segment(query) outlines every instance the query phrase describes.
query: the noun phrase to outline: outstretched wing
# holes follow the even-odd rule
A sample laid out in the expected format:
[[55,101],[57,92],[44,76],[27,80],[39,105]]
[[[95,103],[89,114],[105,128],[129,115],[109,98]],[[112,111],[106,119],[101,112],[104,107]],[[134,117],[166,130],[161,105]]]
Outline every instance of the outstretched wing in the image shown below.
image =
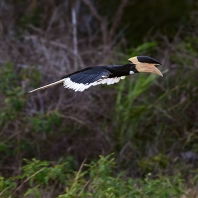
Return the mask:
[[38,88],[28,92],[27,94],[43,89],[62,83],[63,83],[64,87],[67,88],[72,89],[75,91],[79,91],[81,92],[87,89],[91,86],[95,86],[99,84],[106,84],[110,85],[111,84],[118,83],[120,80],[125,78],[125,76],[118,77],[114,76],[113,75],[107,68],[106,66],[97,66],[95,67],[89,67],[78,71],[67,75],[65,76],[60,80],[55,82]]
[[[82,70],[78,72],[72,74],[65,77],[63,83],[65,88],[73,89],[75,91],[79,91],[81,92],[87,89],[91,86],[95,86],[99,84],[103,84],[107,83],[107,85],[110,78],[109,77],[113,74],[109,71],[104,67],[97,66],[99,67],[93,67],[85,69],[87,70]],[[113,84],[112,82],[111,84]]]

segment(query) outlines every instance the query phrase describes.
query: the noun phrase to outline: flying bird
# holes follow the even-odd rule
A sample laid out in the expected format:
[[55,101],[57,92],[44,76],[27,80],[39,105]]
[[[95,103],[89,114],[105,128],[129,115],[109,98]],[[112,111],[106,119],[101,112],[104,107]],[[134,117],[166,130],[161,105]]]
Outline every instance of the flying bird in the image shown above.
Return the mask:
[[27,94],[53,86],[62,83],[65,88],[72,89],[75,91],[79,91],[81,92],[88,88],[92,86],[95,86],[101,84],[105,84],[109,85],[112,84],[117,83],[122,79],[123,79],[127,76],[136,73],[143,72],[154,73],[163,76],[163,75],[159,69],[155,67],[161,65],[161,63],[154,59],[150,57],[146,56],[137,56],[128,59],[130,64],[121,65],[99,66],[88,67],[72,73],[64,76],[63,75],[62,79],[47,85],[38,88],[28,92]]

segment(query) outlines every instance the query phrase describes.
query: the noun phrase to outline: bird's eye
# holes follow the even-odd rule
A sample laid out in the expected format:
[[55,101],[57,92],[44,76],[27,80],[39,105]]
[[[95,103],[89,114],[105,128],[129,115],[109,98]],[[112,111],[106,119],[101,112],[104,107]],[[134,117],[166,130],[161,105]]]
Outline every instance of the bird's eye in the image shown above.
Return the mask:
[[134,63],[132,61],[128,61],[132,64]]

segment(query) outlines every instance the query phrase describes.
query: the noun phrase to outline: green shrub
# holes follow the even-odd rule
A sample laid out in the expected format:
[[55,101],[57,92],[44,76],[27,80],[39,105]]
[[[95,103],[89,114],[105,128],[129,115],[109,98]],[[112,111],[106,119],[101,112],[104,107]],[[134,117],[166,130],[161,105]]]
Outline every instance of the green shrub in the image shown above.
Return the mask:
[[[101,155],[99,160],[88,164],[83,163],[78,171],[72,171],[67,169],[67,163],[56,164],[45,161],[40,161],[35,159],[29,160],[24,160],[25,164],[21,170],[21,174],[7,179],[0,177],[0,197],[4,198],[13,197],[17,195],[25,197],[56,197],[60,198],[77,197],[85,198],[90,197],[100,198],[101,197],[119,197],[128,198],[132,197],[137,198],[157,197],[161,198],[172,197],[179,197],[185,194],[185,189],[183,183],[183,181],[179,175],[173,177],[163,176],[153,179],[151,174],[148,174],[145,179],[134,179],[127,177],[125,172],[117,174],[115,161],[112,155],[105,157]],[[54,191],[50,193],[50,189],[54,189]],[[63,190],[65,187],[65,193]]]

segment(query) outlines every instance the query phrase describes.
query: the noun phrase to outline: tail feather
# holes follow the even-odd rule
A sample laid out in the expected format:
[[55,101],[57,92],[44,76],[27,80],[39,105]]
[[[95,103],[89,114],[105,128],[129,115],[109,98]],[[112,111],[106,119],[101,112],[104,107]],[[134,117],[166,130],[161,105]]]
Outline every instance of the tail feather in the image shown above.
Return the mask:
[[62,79],[53,83],[51,83],[49,84],[38,88],[28,92],[25,94],[29,94],[39,90],[45,89],[50,87],[61,83],[64,82],[64,79]]

